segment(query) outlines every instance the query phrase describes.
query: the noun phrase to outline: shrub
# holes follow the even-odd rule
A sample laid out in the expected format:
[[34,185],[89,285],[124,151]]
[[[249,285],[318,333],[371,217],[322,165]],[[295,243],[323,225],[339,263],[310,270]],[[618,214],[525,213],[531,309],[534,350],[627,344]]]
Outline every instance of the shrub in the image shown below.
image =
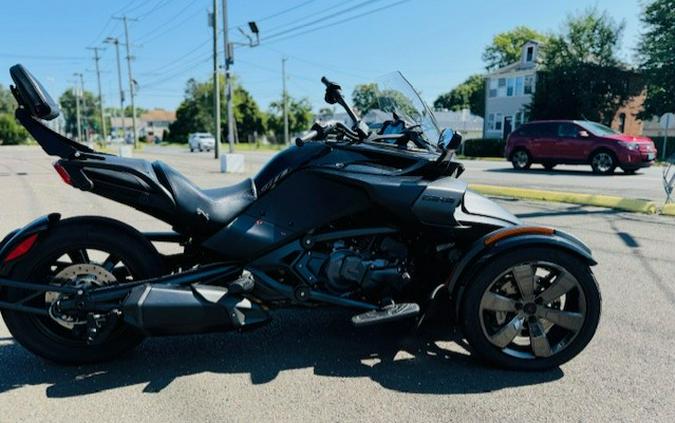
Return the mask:
[[18,123],[13,115],[4,113],[0,115],[0,144],[5,145],[14,145],[26,142],[28,138],[28,132]]
[[[654,137],[651,137],[656,147],[657,151],[656,158],[660,161],[662,158],[663,140],[663,136],[658,136]],[[675,155],[675,137],[669,136],[666,142],[666,158],[669,158],[670,156]]]
[[469,157],[503,157],[505,145],[505,141],[501,139],[487,139],[481,138],[479,139],[470,139],[465,141],[463,147],[463,155]]

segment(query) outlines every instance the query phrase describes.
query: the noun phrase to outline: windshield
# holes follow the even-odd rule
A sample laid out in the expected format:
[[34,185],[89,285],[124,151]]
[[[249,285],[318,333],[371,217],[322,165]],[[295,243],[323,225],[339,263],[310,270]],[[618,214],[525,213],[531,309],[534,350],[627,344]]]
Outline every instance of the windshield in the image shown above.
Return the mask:
[[375,88],[379,109],[371,109],[364,118],[367,124],[373,129],[380,127],[384,121],[392,120],[392,112],[396,113],[408,126],[419,125],[424,137],[429,144],[435,146],[439,140],[440,134],[434,115],[410,83],[397,71],[378,78],[375,82]]
[[578,124],[588,131],[595,135],[603,136],[620,134],[621,133],[611,128],[596,122],[586,121],[577,121]]

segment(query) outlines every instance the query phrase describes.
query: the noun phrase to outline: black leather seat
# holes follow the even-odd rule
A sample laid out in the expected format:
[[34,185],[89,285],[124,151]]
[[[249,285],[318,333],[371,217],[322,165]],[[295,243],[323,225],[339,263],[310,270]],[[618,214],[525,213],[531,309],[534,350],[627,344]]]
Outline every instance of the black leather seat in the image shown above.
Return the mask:
[[156,161],[151,164],[159,180],[172,194],[176,203],[178,212],[185,221],[182,225],[197,228],[206,228],[214,225],[223,226],[229,223],[256,199],[256,188],[252,179],[248,178],[237,184],[221,188],[209,189],[201,189],[194,184],[176,170],[165,163],[160,161]]

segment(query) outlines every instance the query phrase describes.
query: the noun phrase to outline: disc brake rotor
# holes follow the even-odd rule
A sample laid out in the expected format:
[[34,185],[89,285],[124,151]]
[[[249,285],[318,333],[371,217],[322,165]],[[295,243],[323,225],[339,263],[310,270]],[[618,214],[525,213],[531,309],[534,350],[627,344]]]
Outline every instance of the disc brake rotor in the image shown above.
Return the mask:
[[[55,280],[59,281],[59,285],[66,286],[84,286],[88,288],[95,287],[100,287],[113,284],[117,282],[115,276],[110,272],[99,265],[93,264],[73,264],[63,269],[55,276]],[[86,323],[64,315],[59,316],[52,313],[52,309],[50,306],[50,316],[59,324],[69,329],[73,329],[74,325]],[[56,292],[49,291],[45,293],[45,303],[50,304],[54,304],[63,294]]]

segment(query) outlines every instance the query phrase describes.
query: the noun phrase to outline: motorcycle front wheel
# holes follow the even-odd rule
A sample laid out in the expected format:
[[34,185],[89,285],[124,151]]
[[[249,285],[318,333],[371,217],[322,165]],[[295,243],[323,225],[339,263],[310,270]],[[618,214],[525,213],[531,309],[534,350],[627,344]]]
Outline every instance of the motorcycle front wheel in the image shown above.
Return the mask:
[[511,370],[545,370],[559,366],[579,354],[591,340],[598,326],[601,308],[601,297],[598,285],[588,264],[580,258],[560,250],[545,248],[525,248],[499,256],[474,274],[467,284],[461,309],[461,318],[464,335],[478,358],[494,365]]

